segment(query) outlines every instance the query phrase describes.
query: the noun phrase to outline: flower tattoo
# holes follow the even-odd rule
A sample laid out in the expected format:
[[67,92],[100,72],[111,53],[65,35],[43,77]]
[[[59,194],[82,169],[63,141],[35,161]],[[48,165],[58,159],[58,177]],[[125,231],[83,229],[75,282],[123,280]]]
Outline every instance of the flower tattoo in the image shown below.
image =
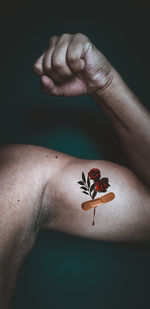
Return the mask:
[[[77,182],[81,187],[83,193],[90,196],[92,200],[94,200],[98,192],[106,192],[107,190],[110,186],[108,178],[99,178],[101,177],[101,173],[99,169],[95,168],[93,168],[88,172],[88,176],[86,178],[84,172],[82,172],[82,180]],[[96,207],[98,206],[95,206],[94,208],[93,219],[93,223],[91,224],[95,225],[95,219]],[[92,184],[91,182],[92,180]]]
[[101,175],[100,171],[101,170],[97,169],[94,168],[90,170],[88,174],[88,177],[93,180],[96,181],[98,181]]

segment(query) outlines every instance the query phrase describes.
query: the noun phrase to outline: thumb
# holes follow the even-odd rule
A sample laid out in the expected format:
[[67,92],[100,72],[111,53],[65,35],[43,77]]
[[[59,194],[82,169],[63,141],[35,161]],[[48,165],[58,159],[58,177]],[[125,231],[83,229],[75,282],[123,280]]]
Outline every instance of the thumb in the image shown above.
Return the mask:
[[43,75],[41,78],[41,88],[45,93],[57,96],[61,96],[62,95],[60,87],[53,83],[55,82],[51,79],[51,78],[46,75]]

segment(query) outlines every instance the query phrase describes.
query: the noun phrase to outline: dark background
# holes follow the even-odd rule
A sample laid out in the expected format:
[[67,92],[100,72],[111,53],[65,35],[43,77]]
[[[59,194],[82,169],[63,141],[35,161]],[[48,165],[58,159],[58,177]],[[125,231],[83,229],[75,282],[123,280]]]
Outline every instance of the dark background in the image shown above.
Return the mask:
[[[59,35],[65,32],[70,33],[82,32],[88,36],[120,73],[130,87],[142,101],[145,106],[149,109],[149,81],[150,63],[149,58],[150,50],[149,43],[150,13],[148,3],[144,1],[139,2],[99,3],[99,7],[93,6],[65,8],[62,3],[55,6],[44,1],[38,2],[11,2],[5,2],[1,8],[0,27],[1,56],[0,61],[1,73],[0,144],[20,143],[40,145],[61,151],[82,158],[110,160],[127,166],[126,159],[117,137],[112,129],[111,125],[95,103],[87,96],[72,98],[57,98],[43,94],[40,89],[39,78],[33,73],[32,68],[34,62],[48,45],[49,38],[54,35]],[[12,305],[12,309],[67,308],[75,309],[86,308],[118,309],[122,308],[150,308],[149,296],[150,256],[150,244],[123,244],[107,243],[87,240],[51,232],[41,232],[33,249],[24,264],[18,280],[17,286]]]

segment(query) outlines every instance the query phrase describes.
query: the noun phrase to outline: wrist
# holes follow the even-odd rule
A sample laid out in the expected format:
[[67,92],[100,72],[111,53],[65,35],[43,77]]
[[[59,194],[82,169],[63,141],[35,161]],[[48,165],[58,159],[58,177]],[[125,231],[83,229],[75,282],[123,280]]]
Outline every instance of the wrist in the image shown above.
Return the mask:
[[101,99],[108,98],[109,96],[113,97],[111,96],[115,95],[118,90],[118,88],[120,88],[119,84],[121,84],[121,78],[117,71],[112,67],[108,75],[106,76],[105,77],[105,83],[99,87],[99,89],[94,92],[91,93],[90,96],[95,99]]

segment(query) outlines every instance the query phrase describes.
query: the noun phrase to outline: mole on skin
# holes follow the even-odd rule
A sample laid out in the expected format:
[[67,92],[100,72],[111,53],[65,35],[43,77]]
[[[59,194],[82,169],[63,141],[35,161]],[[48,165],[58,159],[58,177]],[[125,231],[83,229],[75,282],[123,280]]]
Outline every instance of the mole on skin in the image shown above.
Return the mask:
[[[47,155],[46,157],[48,158],[50,156]],[[58,158],[58,156],[55,156],[55,158]]]

